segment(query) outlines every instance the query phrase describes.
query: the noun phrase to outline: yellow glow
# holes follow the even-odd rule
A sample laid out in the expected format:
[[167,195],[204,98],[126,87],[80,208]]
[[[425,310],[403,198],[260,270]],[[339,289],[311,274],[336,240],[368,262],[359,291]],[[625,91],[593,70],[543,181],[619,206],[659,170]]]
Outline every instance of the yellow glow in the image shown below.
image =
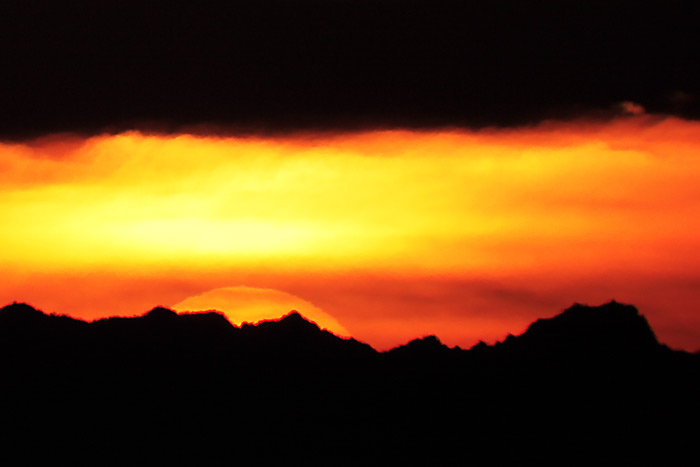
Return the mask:
[[[0,297],[20,300],[32,276],[60,277],[111,274],[117,283],[137,274],[150,279],[173,280],[206,273],[212,280],[197,282],[199,291],[248,284],[248,274],[256,270],[256,288],[284,288],[284,277],[313,277],[317,288],[302,296],[316,303],[326,276],[356,278],[365,273],[405,280],[484,278],[505,281],[525,278],[522,286],[543,289],[568,277],[616,277],[627,274],[693,279],[700,271],[700,183],[700,123],[641,115],[606,123],[543,124],[537,127],[506,130],[417,132],[394,131],[260,138],[169,136],[132,133],[83,139],[62,137],[19,144],[0,144],[0,276],[7,285],[0,290]],[[322,307],[360,335],[364,320],[348,320],[351,310],[330,301]],[[384,306],[385,321],[401,315],[410,303]],[[47,303],[65,303],[68,292],[55,285]],[[29,296],[49,297],[49,292],[30,289]],[[373,308],[370,292],[367,303],[352,306]],[[302,279],[295,279],[294,287],[303,288]],[[278,285],[264,282],[275,275]]]
[[[536,252],[538,266],[553,266],[540,249],[568,249],[556,253],[554,260],[560,264],[562,255],[584,261],[569,246],[581,240],[607,249],[622,236],[634,243],[640,231],[629,226],[646,223],[642,242],[666,242],[682,235],[677,225],[657,222],[670,216],[692,229],[698,222],[682,215],[695,210],[698,191],[694,182],[698,170],[694,155],[668,152],[658,155],[629,143],[629,148],[604,133],[584,141],[523,146],[492,134],[383,132],[303,140],[261,140],[142,136],[138,134],[91,138],[60,159],[22,146],[4,146],[5,178],[14,182],[0,192],[0,214],[12,228],[0,230],[0,240],[7,246],[3,259],[17,264],[62,268],[65,263],[117,265],[128,258],[128,265],[168,261],[232,261],[244,264],[272,258],[274,262],[303,258],[306,263],[320,268],[328,261],[354,267],[368,262],[394,269],[398,263],[440,269],[530,267],[533,259],[508,250]],[[669,171],[668,157],[676,159]]]
[[244,323],[256,323],[263,320],[278,319],[293,310],[298,311],[307,319],[317,324],[320,328],[328,330],[339,336],[350,337],[349,332],[332,317],[314,305],[296,296],[277,290],[236,286],[216,289],[190,297],[172,306],[177,311],[186,312],[207,311],[214,310],[222,312],[232,324],[239,326]]

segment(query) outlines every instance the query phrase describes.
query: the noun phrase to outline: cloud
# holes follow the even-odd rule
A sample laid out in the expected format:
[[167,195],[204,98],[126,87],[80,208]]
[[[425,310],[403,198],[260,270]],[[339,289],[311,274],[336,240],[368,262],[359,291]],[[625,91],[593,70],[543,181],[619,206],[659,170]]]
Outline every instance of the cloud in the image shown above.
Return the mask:
[[652,112],[698,117],[698,104],[686,100],[680,107],[664,98],[670,90],[679,89],[688,95],[700,94],[700,72],[695,55],[697,13],[689,6],[656,1],[630,6],[623,2],[574,4],[551,0],[523,6],[522,2],[405,1],[384,0],[364,1],[275,0],[218,2],[201,6],[190,3],[162,8],[126,0],[117,8],[104,5],[97,9],[85,0],[69,10],[41,0],[31,8],[16,7],[6,13],[0,58],[8,71],[0,77],[0,126],[2,137],[15,139],[61,131],[118,133],[130,129],[180,132],[184,129],[210,133],[279,132],[303,129],[432,128],[448,126],[476,127],[524,125],[550,118],[569,118],[604,111],[623,101],[634,102]]
[[629,101],[625,101],[620,104],[620,108],[624,113],[637,116],[645,113],[644,107],[639,104]]

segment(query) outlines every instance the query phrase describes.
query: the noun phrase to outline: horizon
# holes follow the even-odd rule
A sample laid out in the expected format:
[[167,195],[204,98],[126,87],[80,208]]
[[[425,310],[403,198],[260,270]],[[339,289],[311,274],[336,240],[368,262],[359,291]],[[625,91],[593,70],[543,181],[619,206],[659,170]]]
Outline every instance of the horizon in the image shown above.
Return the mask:
[[[612,300],[598,305],[575,303],[563,310],[558,311],[552,318],[539,318],[528,325],[527,329],[519,333],[508,333],[503,339],[492,342],[479,341],[470,347],[448,346],[436,334],[428,334],[416,336],[407,341],[388,348],[377,348],[350,335],[341,335],[323,326],[296,310],[291,310],[279,316],[272,318],[264,318],[257,321],[250,321],[235,322],[226,313],[215,309],[194,311],[178,311],[170,308],[157,305],[141,314],[130,316],[111,316],[94,319],[90,321],[64,314],[48,313],[28,303],[15,301],[4,306],[0,307],[0,311],[13,307],[28,307],[46,316],[68,318],[88,324],[111,320],[147,318],[154,310],[166,310],[177,316],[205,315],[213,313],[219,315],[234,328],[242,329],[248,326],[256,327],[262,324],[283,322],[295,316],[317,328],[319,332],[327,332],[342,340],[353,340],[365,345],[380,353],[387,353],[391,351],[408,345],[415,341],[431,340],[449,349],[470,350],[485,344],[490,347],[495,347],[505,342],[509,339],[523,336],[531,329],[532,325],[543,320],[547,321],[564,315],[571,310],[582,308],[593,311],[613,307],[634,309],[641,320],[648,324],[646,317],[633,305]],[[685,350],[672,348],[657,339],[658,345],[667,347],[676,352],[689,352]],[[700,354],[700,349],[688,353]],[[655,336],[653,328],[649,327],[651,334]]]

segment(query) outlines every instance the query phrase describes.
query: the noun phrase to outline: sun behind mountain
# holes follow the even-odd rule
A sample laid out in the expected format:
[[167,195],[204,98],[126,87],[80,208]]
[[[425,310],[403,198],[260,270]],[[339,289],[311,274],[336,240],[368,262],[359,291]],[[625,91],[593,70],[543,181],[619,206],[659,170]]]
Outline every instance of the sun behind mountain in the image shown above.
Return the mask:
[[292,310],[297,311],[307,319],[316,323],[320,328],[325,329],[340,337],[350,337],[350,333],[334,318],[309,302],[291,294],[274,289],[256,288],[244,286],[237,286],[214,289],[188,298],[172,306],[173,309],[179,312],[189,312],[214,310],[222,312],[232,324],[237,325],[244,323],[256,323],[263,320],[276,319],[288,314]]

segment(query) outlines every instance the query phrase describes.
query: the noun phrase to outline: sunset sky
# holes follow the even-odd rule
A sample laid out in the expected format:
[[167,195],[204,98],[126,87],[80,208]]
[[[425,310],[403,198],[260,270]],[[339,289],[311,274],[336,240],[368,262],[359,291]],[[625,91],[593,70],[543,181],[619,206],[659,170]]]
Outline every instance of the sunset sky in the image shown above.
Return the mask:
[[[700,205],[700,123],[638,114],[606,122],[547,123],[522,129],[350,132],[271,137],[212,137],[126,133],[85,138],[60,136],[0,146],[3,164],[0,211],[3,252],[1,301],[25,300],[49,312],[64,313],[86,319],[139,314],[156,305],[173,306],[180,311],[206,309],[227,311],[234,322],[278,317],[294,308],[339,334],[354,336],[384,350],[424,334],[436,334],[450,345],[471,346],[481,338],[490,342],[521,331],[534,319],[553,315],[576,301],[595,304],[612,299],[637,304],[664,342],[691,350],[700,340],[700,290],[699,219]],[[225,299],[217,301],[215,289],[229,290]],[[236,307],[251,310],[234,317]],[[262,299],[265,307],[250,307]]]
[[0,79],[0,304],[23,300],[47,312],[87,319],[140,315],[158,304],[182,311],[219,309],[234,323],[278,317],[294,309],[339,335],[355,337],[383,350],[432,333],[447,344],[469,347],[481,340],[492,342],[523,331],[534,319],[552,316],[575,302],[597,305],[613,299],[638,306],[664,344],[688,350],[700,350],[700,127],[697,7],[688,2],[655,3],[652,8],[631,3],[523,2],[392,1],[238,0],[225,3],[120,2],[119,6],[85,1],[73,9],[51,2],[15,6],[2,12],[0,56],[8,71]]

